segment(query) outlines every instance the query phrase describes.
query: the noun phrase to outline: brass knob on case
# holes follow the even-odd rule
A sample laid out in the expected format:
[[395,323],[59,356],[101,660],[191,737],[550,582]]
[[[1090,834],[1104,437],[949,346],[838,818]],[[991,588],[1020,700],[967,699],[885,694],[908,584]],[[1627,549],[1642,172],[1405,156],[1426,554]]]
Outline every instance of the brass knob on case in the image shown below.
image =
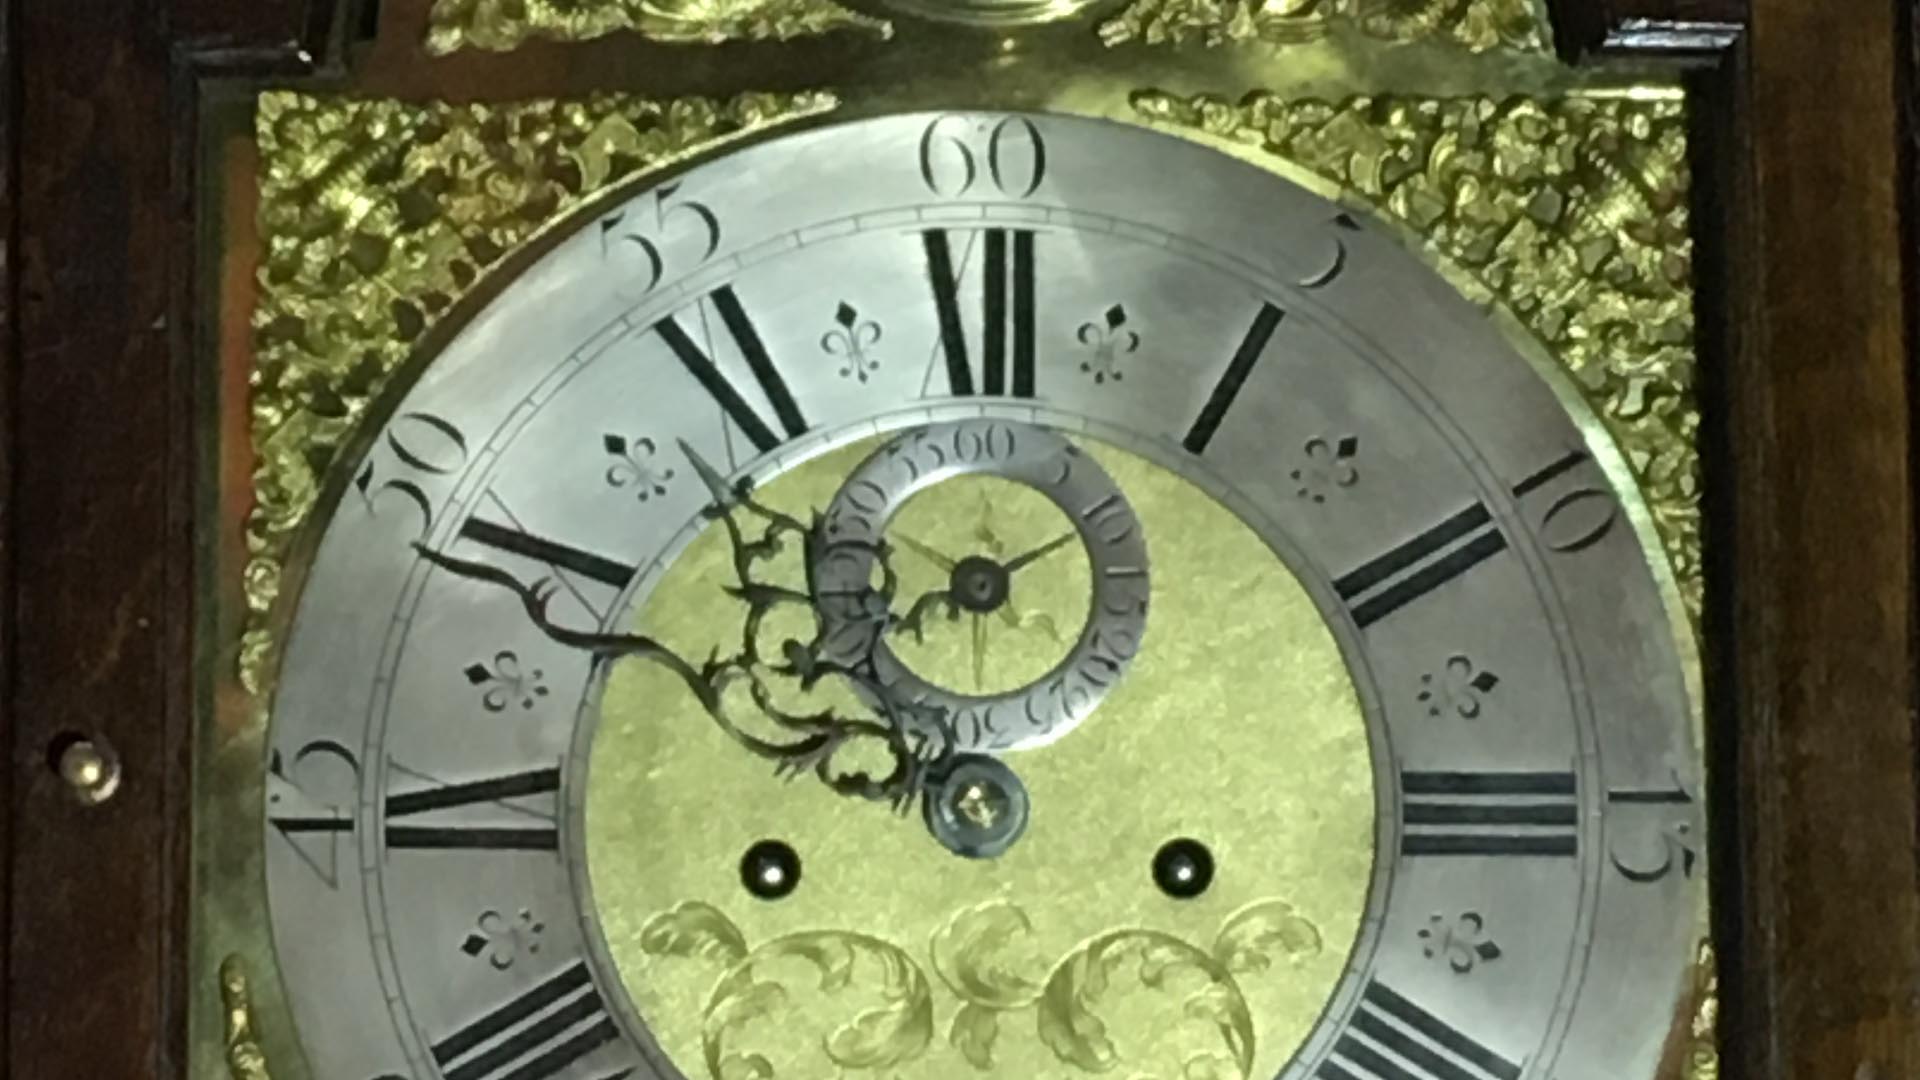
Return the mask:
[[111,799],[118,790],[122,779],[121,762],[110,744],[104,739],[82,737],[73,739],[59,749],[54,764],[58,773],[75,799],[83,805],[99,805]]

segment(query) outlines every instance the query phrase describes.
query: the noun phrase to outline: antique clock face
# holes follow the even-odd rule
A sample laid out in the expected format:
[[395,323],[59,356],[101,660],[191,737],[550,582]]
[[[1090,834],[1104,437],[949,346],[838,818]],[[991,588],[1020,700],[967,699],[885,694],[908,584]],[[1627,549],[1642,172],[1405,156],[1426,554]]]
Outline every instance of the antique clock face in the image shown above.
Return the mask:
[[1617,455],[1573,396],[1380,226],[1217,150],[1132,127],[1053,114],[946,113],[851,121],[772,139],[703,163],[588,217],[466,325],[380,419],[327,523],[298,600],[273,702],[264,832],[272,939],[306,1064],[327,1080],[1078,1076],[1356,1080],[1579,1080],[1652,1075],[1668,1036],[1696,933],[1699,828],[1689,660]]

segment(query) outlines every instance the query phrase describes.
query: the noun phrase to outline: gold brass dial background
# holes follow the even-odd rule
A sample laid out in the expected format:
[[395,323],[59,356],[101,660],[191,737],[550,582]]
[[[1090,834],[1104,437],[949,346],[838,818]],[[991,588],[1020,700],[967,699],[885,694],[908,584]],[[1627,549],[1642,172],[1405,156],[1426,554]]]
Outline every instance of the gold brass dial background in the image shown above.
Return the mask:
[[[1198,1061],[1225,1077],[1270,1075],[1286,1062],[1326,1005],[1360,930],[1374,860],[1375,786],[1366,722],[1343,656],[1310,596],[1258,535],[1189,481],[1121,450],[1084,443],[1132,501],[1148,540],[1154,585],[1145,643],[1128,676],[1083,726],[1050,747],[1006,756],[1032,792],[1033,817],[1026,836],[997,860],[963,860],[935,843],[918,820],[836,796],[807,777],[784,787],[765,762],[741,752],[661,668],[630,662],[611,669],[588,765],[584,837],[594,911],[629,995],[668,1055],[689,1076],[743,1077],[759,1054],[783,1077],[832,1077],[848,1067],[901,1066],[916,1077],[1079,1076],[1124,1067],[1124,1075],[1178,1075]],[[741,609],[719,593],[729,571],[723,530],[708,528],[670,567],[642,606],[637,627],[688,656],[737,640]],[[862,442],[815,459],[772,481],[760,493],[774,507],[800,514],[827,503],[840,480],[872,447]],[[1207,843],[1218,866],[1213,886],[1197,900],[1172,900],[1154,885],[1149,866],[1160,845],[1181,836]],[[803,862],[800,888],[772,903],[749,896],[738,879],[742,852],[769,837],[791,844]],[[915,528],[965,536],[980,514],[964,486],[947,502],[941,485],[921,495]],[[1008,533],[1048,539],[1058,527],[1030,501],[1008,500],[995,518]],[[1086,585],[1035,564],[1030,595]]]
[[[1687,207],[1686,108],[1670,75],[1567,71],[1543,53],[1545,17],[1523,0],[1415,0],[1370,23],[1359,1],[1246,5],[1195,0],[1144,0],[1116,6],[1107,22],[1038,32],[990,78],[942,76],[951,35],[915,35],[823,0],[647,6],[630,0],[436,0],[432,51],[508,49],[536,39],[582,41],[623,28],[655,40],[788,39],[830,30],[835,46],[874,60],[873,77],[804,50],[776,63],[756,52],[731,69],[697,48],[626,67],[606,62],[623,34],[568,52],[566,71],[449,102],[404,42],[381,47],[407,74],[357,80],[352,94],[269,89],[206,144],[206,176],[229,174],[236,189],[219,237],[235,262],[219,319],[227,327],[220,358],[249,388],[221,448],[229,467],[221,498],[248,524],[217,553],[221,628],[208,649],[214,687],[195,783],[195,855],[203,869],[195,911],[194,1067],[215,1069],[233,1051],[235,1076],[306,1076],[265,936],[258,831],[235,824],[256,820],[277,648],[317,523],[383,401],[412,380],[462,316],[499,289],[547,238],[563,234],[589,200],[617,196],[729,141],[806,117],[920,107],[1036,107],[1140,122],[1195,136],[1330,195],[1394,228],[1468,297],[1488,305],[1545,373],[1578,391],[1580,423],[1621,450],[1611,468],[1663,581],[1671,570],[1687,607],[1698,606],[1700,548]],[[1693,1075],[1713,1074],[1711,950],[1702,950],[1701,1011],[1692,1036]],[[215,991],[223,961],[255,971],[250,997],[228,1014]],[[829,87],[834,93],[740,94],[741,90]],[[691,69],[721,72],[687,81],[671,74],[683,55]],[[229,1015],[262,1015],[236,1037]]]

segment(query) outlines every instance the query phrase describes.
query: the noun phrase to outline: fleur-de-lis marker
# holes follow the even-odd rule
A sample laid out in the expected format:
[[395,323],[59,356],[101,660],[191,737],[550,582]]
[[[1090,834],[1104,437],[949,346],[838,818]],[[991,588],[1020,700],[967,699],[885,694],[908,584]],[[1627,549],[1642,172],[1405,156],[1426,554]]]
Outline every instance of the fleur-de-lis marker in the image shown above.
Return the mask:
[[617,489],[633,486],[640,501],[644,502],[667,491],[667,484],[676,476],[673,468],[655,462],[657,447],[653,440],[644,436],[631,439],[611,432],[603,436],[603,447],[615,459],[606,472],[606,483]]
[[1426,958],[1444,960],[1455,974],[1464,975],[1472,972],[1478,963],[1495,961],[1503,954],[1499,946],[1486,935],[1485,919],[1479,913],[1468,911],[1451,920],[1438,913],[1431,915],[1428,926],[1418,931]]
[[474,662],[464,669],[463,674],[472,686],[483,687],[482,704],[486,710],[498,713],[516,701],[526,710],[532,710],[538,702],[550,693],[544,682],[544,672],[538,668],[524,669],[516,652],[505,650],[496,654],[491,663]]
[[1464,655],[1456,655],[1449,658],[1440,672],[1425,674],[1421,677],[1422,688],[1417,695],[1417,701],[1426,706],[1430,717],[1437,718],[1449,711],[1464,719],[1475,719],[1481,714],[1484,696],[1495,688],[1501,680],[1491,671],[1477,669],[1472,660]]
[[838,306],[834,319],[837,325],[824,333],[820,340],[820,347],[825,353],[843,361],[838,374],[844,378],[854,377],[863,384],[880,365],[878,358],[868,351],[879,343],[883,335],[882,327],[874,320],[861,318],[857,309],[843,300]]
[[483,911],[460,947],[463,953],[478,960],[483,956],[494,970],[505,971],[512,967],[522,953],[533,955],[538,953],[545,924],[536,920],[528,909],[521,909],[514,920],[494,910]]
[[1290,476],[1297,486],[1296,495],[1322,504],[1334,489],[1353,487],[1360,477],[1353,461],[1359,449],[1358,437],[1349,435],[1334,439],[1317,436],[1308,440],[1302,448],[1307,460],[1304,465],[1291,471]]
[[1108,308],[1099,321],[1089,321],[1081,324],[1076,333],[1077,340],[1092,352],[1080,363],[1080,371],[1090,374],[1096,385],[1110,381],[1122,381],[1125,375],[1120,369],[1120,361],[1126,356],[1137,352],[1142,342],[1141,335],[1128,327],[1128,315],[1122,303]]

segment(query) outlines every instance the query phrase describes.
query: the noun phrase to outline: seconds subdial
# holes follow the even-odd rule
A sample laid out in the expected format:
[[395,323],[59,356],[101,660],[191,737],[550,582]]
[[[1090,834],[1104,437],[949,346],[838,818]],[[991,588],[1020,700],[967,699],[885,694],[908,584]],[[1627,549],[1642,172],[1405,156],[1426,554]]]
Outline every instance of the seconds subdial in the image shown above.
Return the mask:
[[[825,543],[815,555],[812,570],[827,642],[848,642],[869,649],[878,680],[902,699],[933,707],[927,713],[946,718],[956,750],[993,753],[1042,747],[1066,734],[1087,717],[1122,678],[1144,639],[1149,597],[1148,555],[1143,529],[1123,493],[1101,466],[1063,437],[1047,429],[1006,419],[957,420],[915,429],[889,441],[854,470],[832,500],[823,519]],[[1065,657],[1039,678],[1009,689],[980,693],[939,684],[914,669],[885,638],[874,642],[850,632],[861,613],[833,600],[861,593],[876,570],[876,550],[891,539],[888,527],[912,497],[947,481],[976,474],[1001,478],[1041,494],[1065,515],[1093,570],[1085,620]],[[908,629],[916,629],[941,610],[985,615],[1002,609],[1017,574],[1044,572],[1039,564],[1069,539],[1063,536],[1003,561],[982,555],[951,559],[928,547],[928,556],[949,562],[947,588],[923,594],[904,615]]]

